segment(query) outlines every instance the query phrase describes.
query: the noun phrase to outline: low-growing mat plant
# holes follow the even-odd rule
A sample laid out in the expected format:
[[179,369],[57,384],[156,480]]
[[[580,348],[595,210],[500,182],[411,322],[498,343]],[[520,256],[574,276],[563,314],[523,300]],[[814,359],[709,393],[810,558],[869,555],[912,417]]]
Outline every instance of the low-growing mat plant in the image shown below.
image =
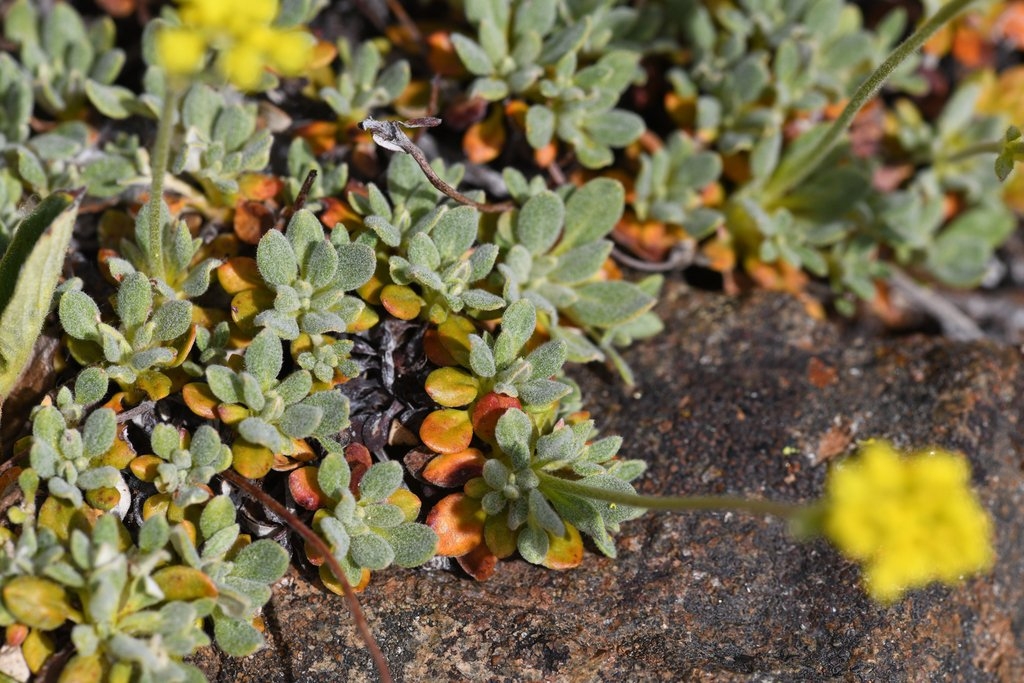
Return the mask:
[[[850,315],[905,270],[936,282],[972,287],[1016,223],[1000,184],[1024,156],[1024,143],[991,85],[979,78],[962,83],[933,123],[918,111],[917,49],[973,2],[947,1],[904,40],[906,18],[899,10],[869,29],[856,7],[840,0],[629,3],[618,0],[470,0],[450,4],[447,29],[397,12],[398,31],[360,41],[316,21],[325,0],[176,0],[141,28],[142,73],[125,73],[111,18],[85,19],[65,1],[43,11],[27,0],[7,3],[0,82],[0,402],[13,393],[51,311],[70,364],[24,420],[23,438],[4,445],[0,474],[0,624],[33,675],[61,665],[63,682],[204,680],[187,657],[211,643],[235,657],[260,648],[259,612],[297,552],[328,589],[344,595],[384,681],[391,674],[354,595],[389,566],[415,567],[441,555],[482,581],[512,556],[559,571],[580,565],[588,546],[615,558],[615,533],[646,510],[729,510],[779,516],[801,537],[823,536],[862,567],[866,591],[884,605],[934,581],[952,584],[993,564],[991,521],[972,491],[965,457],[939,449],[902,454],[880,440],[831,468],[822,498],[802,505],[727,496],[646,496],[633,488],[646,465],[620,436],[602,435],[568,370],[574,363],[605,362],[634,383],[620,349],[663,328],[654,308],[664,277],[623,278],[615,253],[642,270],[672,270],[686,247],[734,288],[738,277],[798,295],[815,314],[825,310],[806,288],[813,277],[830,284],[832,307]],[[282,546],[235,513],[245,496],[304,541]],[[857,149],[849,129],[868,106],[892,125]],[[446,163],[436,152],[452,127],[469,164]],[[64,267],[69,243],[82,258]]]

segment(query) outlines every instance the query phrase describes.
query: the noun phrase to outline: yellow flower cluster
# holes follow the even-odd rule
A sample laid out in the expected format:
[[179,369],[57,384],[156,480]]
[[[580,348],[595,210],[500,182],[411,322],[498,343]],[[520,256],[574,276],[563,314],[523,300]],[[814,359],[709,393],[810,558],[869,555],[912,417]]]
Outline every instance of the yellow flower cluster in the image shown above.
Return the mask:
[[962,455],[939,450],[921,451],[902,457],[889,443],[871,440],[864,445],[859,456],[841,463],[832,469],[826,483],[824,533],[847,556],[862,563],[866,587],[870,595],[879,602],[890,603],[900,598],[906,590],[922,587],[933,581],[954,584],[965,575],[990,568],[994,558],[990,518],[969,486],[970,467]]
[[284,75],[299,75],[311,61],[315,40],[303,29],[282,29],[271,26],[279,11],[279,0],[178,0],[180,26],[164,26],[156,35],[156,49],[158,62],[170,75],[185,76],[196,74],[205,67],[210,49],[218,53],[214,66],[226,80],[242,90],[252,90],[259,87],[266,67]]

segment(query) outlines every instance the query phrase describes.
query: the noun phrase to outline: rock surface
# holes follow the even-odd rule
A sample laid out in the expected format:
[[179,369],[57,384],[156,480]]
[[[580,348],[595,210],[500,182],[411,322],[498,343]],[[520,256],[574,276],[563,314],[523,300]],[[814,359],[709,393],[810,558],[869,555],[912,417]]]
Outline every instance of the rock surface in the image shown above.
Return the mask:
[[[844,338],[835,326],[809,319],[795,300],[766,293],[739,300],[692,292],[671,283],[659,307],[668,329],[660,337],[637,344],[625,354],[638,376],[638,388],[629,392],[616,377],[598,372],[576,373],[602,432],[625,436],[624,453],[651,463],[638,488],[647,493],[732,493],[802,502],[819,496],[828,461],[851,450],[859,438],[886,437],[903,446],[935,444],[969,453],[983,501],[996,518],[998,561],[993,573],[954,589],[932,587],[886,609],[870,602],[859,587],[859,571],[823,542],[795,543],[778,520],[728,514],[650,514],[623,527],[615,561],[589,551],[580,569],[562,573],[508,560],[490,581],[479,584],[448,571],[398,570],[378,573],[360,599],[397,680],[609,680],[1024,680],[1024,523],[1024,437],[1021,432],[1024,370],[1019,349],[987,343],[962,344],[921,337],[866,342]],[[376,679],[370,660],[357,637],[343,601],[292,573],[278,587],[265,612],[269,647],[249,659],[235,660],[207,651],[198,661],[213,681],[308,682]]]

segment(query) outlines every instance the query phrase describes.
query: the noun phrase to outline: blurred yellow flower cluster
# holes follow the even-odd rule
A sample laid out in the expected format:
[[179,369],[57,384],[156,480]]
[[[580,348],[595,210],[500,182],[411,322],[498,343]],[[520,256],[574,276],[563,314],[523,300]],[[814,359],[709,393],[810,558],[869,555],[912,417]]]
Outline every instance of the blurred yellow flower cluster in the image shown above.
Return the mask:
[[283,29],[271,26],[279,11],[279,0],[178,0],[180,25],[163,27],[155,37],[158,62],[170,75],[183,76],[196,74],[206,66],[208,52],[212,50],[218,53],[214,66],[226,80],[242,90],[258,89],[267,66],[282,75],[298,75],[307,67],[312,56],[315,40],[306,30],[297,28]]
[[890,603],[900,598],[906,590],[922,587],[933,581],[955,584],[964,575],[988,569],[994,560],[991,520],[969,486],[970,468],[963,455],[937,450],[922,451],[902,456],[886,441],[870,441],[863,445],[861,454],[832,468],[826,483],[824,533],[847,556],[862,563],[867,591],[877,602]]

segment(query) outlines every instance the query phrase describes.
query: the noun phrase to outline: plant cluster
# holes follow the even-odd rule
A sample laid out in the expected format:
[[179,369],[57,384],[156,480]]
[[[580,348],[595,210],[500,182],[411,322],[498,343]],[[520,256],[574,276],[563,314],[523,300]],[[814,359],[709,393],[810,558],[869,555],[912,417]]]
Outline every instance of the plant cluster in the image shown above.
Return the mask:
[[[53,301],[72,366],[59,389],[31,412],[30,430],[0,471],[0,485],[21,491],[0,532],[0,621],[34,673],[64,647],[74,650],[61,680],[197,680],[202,676],[183,659],[211,641],[238,657],[261,646],[258,611],[289,564],[289,552],[234,517],[241,496],[255,496],[270,521],[285,519],[303,535],[305,557],[332,591],[363,590],[373,572],[449,556],[476,579],[487,579],[511,555],[557,570],[583,562],[585,541],[612,558],[619,526],[650,508],[728,508],[777,514],[825,536],[867,567],[870,591],[884,601],[936,578],[947,582],[990,565],[989,526],[952,454],[928,465],[887,452],[837,472],[822,504],[802,507],[737,500],[640,497],[631,484],[645,469],[617,436],[601,436],[567,370],[574,363],[605,361],[633,382],[619,349],[662,329],[654,308],[663,276],[627,280],[612,257],[617,244],[655,261],[688,240],[700,240],[702,262],[728,274],[740,267],[765,286],[801,290],[808,272],[870,300],[894,263],[959,286],[975,283],[1013,225],[986,152],[1004,177],[1024,152],[999,103],[975,112],[990,86],[968,81],[932,124],[908,97],[923,85],[907,66],[891,80],[892,105],[877,104],[885,133],[839,145],[826,122],[880,64],[905,27],[898,15],[869,30],[856,9],[841,2],[627,3],[616,0],[470,0],[453,4],[455,30],[393,32],[391,44],[309,32],[322,0],[178,1],[144,28],[141,49],[148,66],[137,83],[124,76],[110,18],[87,23],[65,2],[44,13],[18,0],[3,18],[11,54],[0,54],[0,248],[0,399],[11,392]],[[971,559],[932,575],[892,570],[883,556],[920,550],[856,535],[874,501],[927,498],[937,481],[959,506],[943,536],[954,547],[974,533]],[[408,115],[410,131],[434,126],[434,105],[466,128],[461,142],[471,166],[431,160],[398,123],[370,116]],[[107,130],[109,118],[157,119],[155,140]],[[75,225],[87,258],[58,286]],[[906,483],[892,491],[871,474],[879,461]],[[509,201],[493,204],[466,177],[508,193]],[[400,56],[423,49],[430,73]],[[478,166],[501,158],[508,162],[497,175]],[[21,206],[32,193],[46,196],[33,211]]]

